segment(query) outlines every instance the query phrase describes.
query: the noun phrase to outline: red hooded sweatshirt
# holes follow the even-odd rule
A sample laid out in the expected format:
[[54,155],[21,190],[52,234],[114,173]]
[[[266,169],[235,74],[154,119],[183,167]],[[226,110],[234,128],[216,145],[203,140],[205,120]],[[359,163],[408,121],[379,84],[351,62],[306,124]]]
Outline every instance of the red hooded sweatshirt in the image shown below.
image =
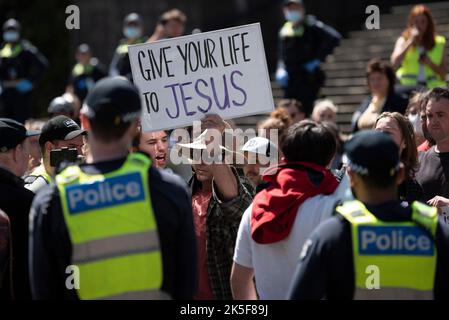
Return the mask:
[[291,163],[281,163],[279,166],[268,169],[262,179],[272,183],[267,189],[263,190],[256,195],[253,201],[251,220],[251,233],[253,240],[260,244],[267,244],[277,242],[284,239],[289,235],[295,220],[300,205],[307,199],[320,194],[330,194],[334,192],[338,185],[337,179],[329,170],[321,166],[315,164],[303,162],[295,162]]

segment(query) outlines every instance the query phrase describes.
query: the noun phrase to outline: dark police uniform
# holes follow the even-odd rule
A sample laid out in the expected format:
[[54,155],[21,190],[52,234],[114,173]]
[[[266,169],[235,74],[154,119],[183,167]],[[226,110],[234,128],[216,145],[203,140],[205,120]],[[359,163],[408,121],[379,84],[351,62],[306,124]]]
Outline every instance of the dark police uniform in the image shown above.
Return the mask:
[[[136,153],[121,158],[81,165],[70,165],[62,170],[55,178],[56,183],[46,187],[39,192],[32,206],[30,244],[32,251],[30,258],[31,280],[33,297],[39,299],[145,299],[163,296],[156,292],[160,290],[174,299],[191,299],[195,294],[197,279],[196,246],[190,197],[185,185],[180,178],[151,167],[151,161],[148,155]],[[83,112],[91,122],[134,123],[141,115],[141,104],[137,88],[121,77],[101,79],[87,96]],[[70,265],[78,265],[80,274],[80,288],[66,287],[66,268]]]
[[5,117],[13,119],[23,123],[26,120],[31,117],[31,91],[21,92],[17,90],[16,83],[22,80],[27,80],[34,84],[43,74],[48,65],[48,61],[31,43],[26,40],[20,40],[17,44],[13,45],[9,43],[2,43],[0,51],[0,84],[2,91],[0,97],[3,108],[3,113]]
[[293,98],[299,100],[303,104],[308,115],[312,112],[313,103],[316,98],[320,88],[324,84],[325,76],[323,71],[317,66],[310,74],[304,67],[305,64],[316,59],[324,61],[327,55],[331,53],[334,47],[338,45],[341,36],[336,30],[316,19],[314,16],[308,15],[303,23],[296,27],[290,22],[286,22],[280,31],[279,36],[280,47],[279,54],[280,65],[284,65],[289,77],[288,83],[285,89],[285,98]]
[[[0,280],[0,300],[8,300],[12,299],[23,300],[27,300],[31,299],[31,295],[28,271],[28,234],[29,212],[34,195],[32,192],[24,188],[24,182],[21,178],[4,168],[0,167],[0,209],[7,215],[10,222],[11,240],[11,250],[9,253],[12,258],[7,265],[6,270],[0,270],[0,276],[4,271],[4,278]],[[4,152],[13,148],[23,142],[28,136],[37,135],[39,132],[26,131],[25,127],[21,124],[11,119],[0,119],[0,152]],[[5,243],[0,243],[1,247]]]
[[104,66],[99,62],[97,58],[91,58],[87,65],[83,65],[79,63],[74,66],[71,73],[69,80],[69,84],[73,85],[74,92],[81,102],[82,103],[86,97],[88,92],[93,86],[96,82],[102,78],[108,76]]
[[[442,299],[449,297],[449,229],[437,214],[437,210],[418,202],[408,204],[399,200],[391,200],[372,205],[355,200],[346,202],[336,207],[336,215],[320,225],[306,242],[300,255],[300,260],[289,295],[291,299]],[[378,188],[391,188],[395,182],[396,174],[400,168],[399,149],[389,135],[371,130],[356,133],[345,146],[349,167],[366,186],[372,185]]]
[[[109,75],[114,76],[120,75],[126,77],[128,80],[133,81],[132,74],[129,57],[127,39],[121,40],[119,45],[116,49],[110,66]],[[147,37],[141,37],[136,41],[132,44],[137,44],[144,43]]]

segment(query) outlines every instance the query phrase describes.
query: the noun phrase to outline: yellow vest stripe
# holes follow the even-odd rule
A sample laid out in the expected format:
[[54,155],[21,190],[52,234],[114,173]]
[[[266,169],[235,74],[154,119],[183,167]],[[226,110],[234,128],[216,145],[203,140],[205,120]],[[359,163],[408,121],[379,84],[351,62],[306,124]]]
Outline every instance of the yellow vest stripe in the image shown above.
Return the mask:
[[91,262],[104,259],[131,254],[141,253],[155,251],[159,250],[159,241],[157,232],[153,230],[154,231],[123,235],[95,240],[73,245],[72,259],[75,264]]
[[124,293],[103,298],[102,300],[169,300],[170,296],[162,291],[158,290],[145,290],[143,291],[137,291]]

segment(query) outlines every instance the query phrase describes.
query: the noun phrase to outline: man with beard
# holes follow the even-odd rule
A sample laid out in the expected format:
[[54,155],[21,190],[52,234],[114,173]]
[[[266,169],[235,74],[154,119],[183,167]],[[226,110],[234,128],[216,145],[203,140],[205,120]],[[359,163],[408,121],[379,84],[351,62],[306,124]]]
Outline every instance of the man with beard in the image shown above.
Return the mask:
[[438,207],[441,214],[448,210],[444,208],[449,207],[449,89],[436,87],[428,93],[428,100],[425,108],[427,129],[437,144],[428,151],[420,154],[420,168],[416,175],[417,181],[422,185],[424,196],[422,200],[433,206]]

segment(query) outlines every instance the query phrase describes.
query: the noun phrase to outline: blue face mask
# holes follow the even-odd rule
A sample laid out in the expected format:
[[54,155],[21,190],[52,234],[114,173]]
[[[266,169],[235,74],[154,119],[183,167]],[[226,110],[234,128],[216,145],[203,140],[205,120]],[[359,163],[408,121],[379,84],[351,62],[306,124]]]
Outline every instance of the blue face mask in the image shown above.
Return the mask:
[[17,42],[19,39],[19,33],[16,31],[11,30],[9,31],[5,31],[3,35],[3,38],[5,42]]
[[302,21],[303,19],[303,14],[301,11],[293,10],[287,10],[286,14],[285,15],[286,20],[293,23],[297,23]]
[[140,28],[134,27],[125,27],[123,31],[124,34],[127,39],[136,39],[140,37],[141,36],[141,32]]

